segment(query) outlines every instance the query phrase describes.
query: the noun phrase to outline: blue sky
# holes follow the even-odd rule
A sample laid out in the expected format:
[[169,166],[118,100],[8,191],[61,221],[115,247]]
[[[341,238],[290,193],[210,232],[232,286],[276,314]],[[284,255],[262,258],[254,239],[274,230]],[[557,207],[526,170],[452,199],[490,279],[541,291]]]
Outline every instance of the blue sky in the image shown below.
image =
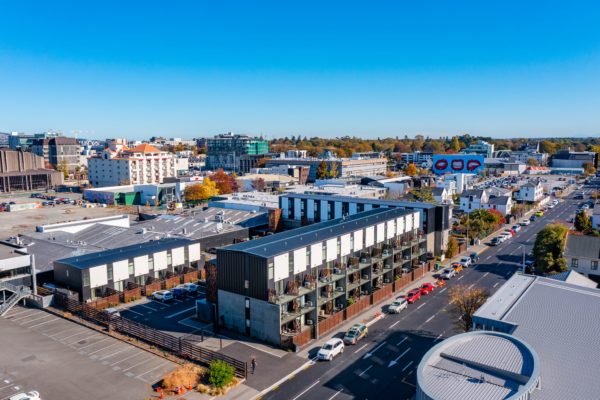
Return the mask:
[[0,2],[0,131],[38,131],[53,129],[82,136],[143,138],[155,135],[174,137],[201,137],[229,131],[279,137],[288,135],[382,137],[421,134],[434,136],[462,133],[500,137],[600,136],[600,6],[597,2],[511,1],[325,1],[312,2],[264,1],[22,1]]

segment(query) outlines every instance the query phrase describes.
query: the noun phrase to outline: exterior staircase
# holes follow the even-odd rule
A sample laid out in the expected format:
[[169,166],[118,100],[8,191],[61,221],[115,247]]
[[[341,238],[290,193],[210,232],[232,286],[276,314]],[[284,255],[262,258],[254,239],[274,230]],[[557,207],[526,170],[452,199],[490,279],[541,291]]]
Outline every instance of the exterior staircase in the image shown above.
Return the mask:
[[8,311],[22,299],[30,296],[33,293],[29,287],[21,285],[22,286],[16,286],[6,282],[0,282],[0,291],[7,291],[12,292],[12,295],[6,299],[4,303],[0,304],[0,316],[4,316]]

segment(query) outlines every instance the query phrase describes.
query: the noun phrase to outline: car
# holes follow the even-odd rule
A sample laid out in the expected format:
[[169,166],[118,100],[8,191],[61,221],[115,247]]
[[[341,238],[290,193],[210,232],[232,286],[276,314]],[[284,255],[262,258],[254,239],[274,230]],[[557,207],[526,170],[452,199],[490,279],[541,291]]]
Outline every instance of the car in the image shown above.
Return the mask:
[[534,215],[537,217],[542,217],[544,216],[544,212],[540,210],[541,211],[537,211]]
[[434,284],[434,287],[442,287],[446,285],[446,284],[445,280],[441,279],[437,279],[433,284]]
[[469,255],[471,256],[469,256],[472,261],[473,262],[477,262],[479,258],[479,255],[475,252],[474,252]]
[[434,290],[435,286],[431,283],[428,283],[430,282],[424,284],[418,289],[420,290],[422,295],[426,295],[430,293]]
[[518,232],[523,228],[519,225],[514,225],[510,228],[515,232]]
[[415,303],[421,296],[421,292],[420,289],[413,289],[407,293],[405,297],[408,303],[411,304]]
[[356,344],[360,340],[368,335],[368,329],[366,325],[361,323],[353,324],[350,329],[346,333],[343,339],[344,344]]
[[112,308],[107,308],[103,311],[106,313],[111,317],[120,317],[120,311],[116,308],[114,308],[110,307]]
[[440,278],[447,279],[449,280],[450,279],[456,275],[456,273],[454,269],[452,268],[445,268],[440,275]]
[[526,219],[520,222],[522,223],[519,223],[523,226],[529,226],[531,223],[531,221]]
[[344,352],[344,342],[338,338],[334,338],[327,341],[319,350],[316,357],[320,360],[332,361],[334,357]]
[[496,246],[502,243],[502,241],[497,237],[493,238],[490,242],[491,247],[492,246]]
[[401,311],[407,308],[408,304],[408,302],[405,297],[400,296],[391,303],[388,307],[388,312],[391,313],[397,314]]
[[471,258],[466,256],[464,257],[462,257],[459,262],[464,266],[467,267],[471,266],[472,262]]
[[508,233],[512,236],[511,237],[515,235],[516,233],[517,232],[512,229],[509,228],[504,231],[504,232]]
[[163,302],[173,300],[174,298],[173,294],[171,291],[167,290],[160,290],[153,293],[152,292],[152,297],[154,300],[163,301]]
[[12,396],[7,400],[41,400],[41,398],[39,392],[35,391],[31,391],[26,393],[20,393]]
[[187,293],[184,289],[184,288],[178,286],[170,290],[174,299],[181,299],[185,298]]
[[536,221],[537,217],[535,214],[531,216],[529,220],[532,222]]
[[455,271],[457,273],[461,272],[463,269],[463,265],[459,263],[454,263],[453,262],[452,267]]
[[176,286],[183,289],[186,293],[191,295],[195,295],[198,293],[199,287],[199,286],[193,283],[186,283]]

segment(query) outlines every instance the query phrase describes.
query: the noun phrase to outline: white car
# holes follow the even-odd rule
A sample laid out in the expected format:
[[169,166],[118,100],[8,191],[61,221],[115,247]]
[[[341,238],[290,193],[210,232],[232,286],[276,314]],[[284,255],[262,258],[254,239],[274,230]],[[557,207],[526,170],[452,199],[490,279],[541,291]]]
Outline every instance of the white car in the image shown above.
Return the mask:
[[470,257],[462,257],[459,262],[465,266],[466,267],[470,267],[472,263],[472,261]]
[[41,400],[39,392],[35,391],[31,391],[26,393],[20,393],[12,396],[7,400]]
[[183,289],[186,293],[195,295],[196,294],[198,293],[199,287],[199,286],[193,283],[186,283],[176,286]]
[[531,224],[531,221],[528,219],[526,219],[520,222],[522,223],[519,223],[523,226],[527,226]]
[[407,308],[408,304],[407,300],[403,297],[399,297],[390,304],[388,308],[388,312],[397,314],[401,312],[403,310]]
[[444,269],[440,275],[440,278],[445,279],[450,279],[456,275],[456,273],[454,269],[452,268],[446,268],[448,269]]
[[331,361],[336,356],[343,353],[344,349],[344,344],[342,340],[338,338],[334,338],[327,341],[321,348],[318,352],[317,356],[319,360],[324,360]]
[[173,300],[173,295],[170,291],[166,290],[159,290],[161,291],[157,291],[152,294],[152,297],[154,300],[163,301],[163,302]]

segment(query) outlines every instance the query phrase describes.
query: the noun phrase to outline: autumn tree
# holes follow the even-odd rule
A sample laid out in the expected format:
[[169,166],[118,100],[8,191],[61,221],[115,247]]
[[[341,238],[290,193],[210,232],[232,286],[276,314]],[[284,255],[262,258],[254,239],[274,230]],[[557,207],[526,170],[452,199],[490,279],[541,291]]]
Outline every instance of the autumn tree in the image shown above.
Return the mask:
[[316,178],[319,179],[326,179],[328,176],[328,168],[326,163],[324,162],[326,161],[321,161],[318,166],[316,172]]
[[575,218],[574,225],[576,230],[580,232],[585,232],[589,231],[592,227],[591,221],[584,209],[582,210],[577,213],[577,214]]
[[216,183],[207,177],[201,184],[195,184],[186,186],[184,193],[185,200],[189,202],[193,202],[204,201],[209,199],[219,194],[219,192],[216,187]]
[[264,192],[266,187],[266,183],[264,179],[260,177],[258,177],[252,181],[251,185],[253,189],[260,192]]
[[446,257],[450,259],[454,257],[458,254],[459,248],[458,240],[453,236],[450,236],[445,254]]
[[591,162],[586,162],[582,164],[584,171],[584,173],[587,175],[594,175],[596,172],[596,168],[595,168],[593,163]]
[[62,172],[64,179],[67,179],[68,177],[68,169],[66,161],[62,160],[57,164],[56,170]]
[[539,151],[542,153],[547,153],[551,155],[555,154],[557,152],[558,148],[558,147],[557,143],[547,140],[545,140],[540,142],[539,147]]
[[538,166],[539,164],[537,159],[533,157],[529,157],[527,161],[527,165],[532,166]]
[[457,136],[454,136],[452,139],[449,150],[450,150],[454,152],[459,152],[461,148],[459,140]]
[[471,288],[466,285],[456,285],[449,289],[451,307],[450,307],[449,311],[453,317],[454,323],[456,328],[464,332],[468,332],[472,330],[473,326],[473,315],[485,302],[489,296],[489,294],[484,288],[478,287],[473,287]]
[[333,179],[338,177],[339,171],[338,172],[339,164],[336,162],[331,162],[328,171],[328,177]]
[[415,164],[414,163],[410,163],[406,168],[406,175],[412,176],[416,176],[418,174],[418,170]]
[[227,174],[223,169],[220,169],[210,176],[211,180],[216,184],[217,191],[218,189],[219,194],[228,194],[233,193],[236,185],[235,180],[232,176]]

